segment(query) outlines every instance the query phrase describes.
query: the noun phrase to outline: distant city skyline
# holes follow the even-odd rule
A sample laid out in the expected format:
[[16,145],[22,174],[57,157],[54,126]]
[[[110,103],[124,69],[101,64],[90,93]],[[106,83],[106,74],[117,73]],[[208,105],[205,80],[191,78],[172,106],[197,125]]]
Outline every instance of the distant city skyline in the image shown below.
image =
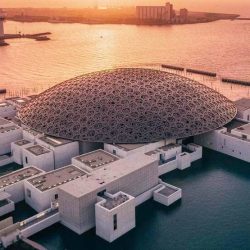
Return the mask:
[[[160,0],[83,0],[45,0],[41,1],[31,0],[2,0],[0,7],[4,8],[19,7],[33,7],[42,8],[46,7],[57,8],[65,7],[72,8],[91,7],[98,6],[123,6],[148,5],[162,5],[168,1]],[[175,8],[185,7],[193,11],[223,12],[228,13],[238,13],[246,16],[250,16],[250,0],[240,0],[236,1],[230,0],[208,0],[173,0],[169,2],[174,4]]]

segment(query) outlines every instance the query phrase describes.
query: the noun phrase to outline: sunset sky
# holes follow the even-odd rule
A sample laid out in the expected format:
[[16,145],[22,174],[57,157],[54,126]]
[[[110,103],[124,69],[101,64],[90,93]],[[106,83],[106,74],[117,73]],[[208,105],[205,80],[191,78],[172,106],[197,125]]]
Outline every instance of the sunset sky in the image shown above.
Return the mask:
[[[167,1],[157,0],[40,0],[42,1],[34,0],[1,0],[0,4],[2,8],[13,7],[78,7],[76,8],[83,7],[101,5],[101,6],[108,5],[124,5],[149,4],[151,5],[156,4],[162,5]],[[250,15],[250,0],[173,0],[171,1],[175,6],[175,8],[186,7],[190,9],[190,10],[203,11],[226,12],[231,13],[240,13],[244,15]]]

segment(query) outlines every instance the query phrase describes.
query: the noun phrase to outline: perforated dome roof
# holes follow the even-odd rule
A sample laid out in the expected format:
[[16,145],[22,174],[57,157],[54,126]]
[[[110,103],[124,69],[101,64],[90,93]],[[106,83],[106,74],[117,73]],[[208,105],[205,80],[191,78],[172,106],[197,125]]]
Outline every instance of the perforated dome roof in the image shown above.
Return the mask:
[[169,138],[184,138],[213,130],[224,125],[232,120],[236,114],[236,108],[232,102],[217,92],[199,83],[184,77],[157,70],[132,68],[124,68],[91,73],[68,80],[47,90],[39,95],[20,110],[19,117],[23,123],[33,129],[49,135],[69,139],[90,142],[123,143],[139,143],[152,142]]

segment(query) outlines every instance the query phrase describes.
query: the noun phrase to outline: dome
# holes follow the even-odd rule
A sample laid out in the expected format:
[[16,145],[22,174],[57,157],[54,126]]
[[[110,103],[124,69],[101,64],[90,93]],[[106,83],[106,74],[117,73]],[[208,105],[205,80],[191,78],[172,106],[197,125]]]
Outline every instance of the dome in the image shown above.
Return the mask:
[[53,87],[42,93],[32,100],[20,110],[19,117],[24,124],[37,131],[49,135],[62,138],[87,142],[126,143],[142,143],[153,142],[169,138],[183,138],[207,132],[218,128],[228,123],[235,117],[237,110],[233,103],[217,92],[193,80],[177,75],[157,70],[133,68],[123,68],[92,73],[77,77],[66,81]]

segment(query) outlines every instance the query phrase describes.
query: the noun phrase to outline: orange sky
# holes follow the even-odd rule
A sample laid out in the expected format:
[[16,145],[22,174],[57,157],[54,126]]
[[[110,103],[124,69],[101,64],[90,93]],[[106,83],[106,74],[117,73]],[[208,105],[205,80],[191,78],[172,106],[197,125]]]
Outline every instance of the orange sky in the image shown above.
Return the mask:
[[[148,4],[158,4],[162,5],[167,1],[157,0],[39,0],[0,0],[0,7],[61,7],[82,7],[100,5],[108,5],[106,4],[115,5],[125,5]],[[240,13],[246,16],[250,16],[250,0],[172,0],[171,2],[174,4],[176,9],[182,7],[186,7],[191,10],[204,11],[225,12],[232,13]]]

